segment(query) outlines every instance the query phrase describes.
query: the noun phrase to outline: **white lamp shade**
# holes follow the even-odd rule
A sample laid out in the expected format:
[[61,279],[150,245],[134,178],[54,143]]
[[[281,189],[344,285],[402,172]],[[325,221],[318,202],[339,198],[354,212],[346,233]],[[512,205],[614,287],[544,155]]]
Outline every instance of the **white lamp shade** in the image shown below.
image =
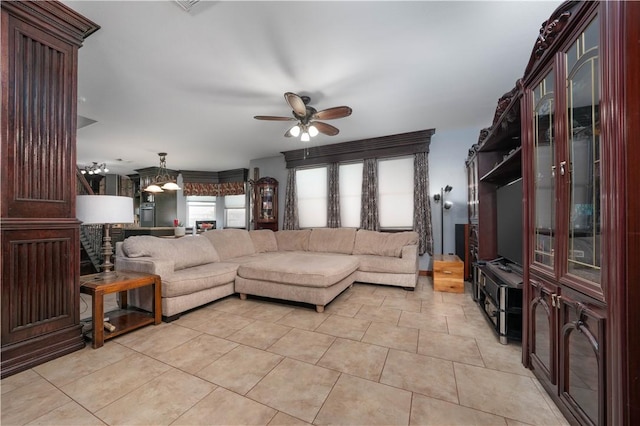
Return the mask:
[[144,189],[145,192],[149,192],[156,193],[164,192],[162,188],[159,186],[155,184],[152,184],[150,185]]
[[293,127],[289,130],[289,133],[294,137],[296,137],[300,135],[300,131],[301,131],[299,126],[297,125]]
[[78,195],[76,198],[76,217],[85,224],[95,224],[134,223],[133,210],[133,198],[121,196],[97,195]]
[[174,182],[166,182],[161,188],[164,190],[180,190],[181,188]]

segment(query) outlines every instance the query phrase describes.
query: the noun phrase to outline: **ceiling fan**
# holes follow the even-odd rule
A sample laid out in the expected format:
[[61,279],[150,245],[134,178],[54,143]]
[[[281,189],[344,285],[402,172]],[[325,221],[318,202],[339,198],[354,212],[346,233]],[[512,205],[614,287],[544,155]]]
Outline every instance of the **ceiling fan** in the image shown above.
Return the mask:
[[311,101],[309,96],[300,96],[291,92],[284,93],[284,96],[286,101],[292,109],[293,117],[267,116],[254,116],[254,118],[259,120],[282,121],[298,121],[298,123],[287,131],[284,135],[286,137],[296,137],[300,135],[302,141],[307,142],[310,138],[320,133],[330,136],[334,136],[339,133],[339,129],[329,124],[317,120],[329,120],[347,117],[352,114],[352,109],[347,106],[339,106],[318,111],[307,104]]

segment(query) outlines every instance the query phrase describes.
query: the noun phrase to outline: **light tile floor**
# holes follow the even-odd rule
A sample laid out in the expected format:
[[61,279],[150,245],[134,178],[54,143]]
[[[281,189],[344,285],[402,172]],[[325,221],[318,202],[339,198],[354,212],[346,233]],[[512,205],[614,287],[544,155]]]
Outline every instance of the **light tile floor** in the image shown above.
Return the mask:
[[186,314],[173,323],[149,326],[106,342],[101,349],[84,349],[2,380],[2,425],[135,425],[211,425],[215,424],[262,425],[324,424],[391,425],[564,425],[568,423],[532,375],[521,364],[520,344],[501,345],[469,294],[434,293],[430,277],[421,277],[414,293],[391,287],[356,284],[328,305],[324,313],[316,313],[313,306],[301,306],[275,301],[229,297]]

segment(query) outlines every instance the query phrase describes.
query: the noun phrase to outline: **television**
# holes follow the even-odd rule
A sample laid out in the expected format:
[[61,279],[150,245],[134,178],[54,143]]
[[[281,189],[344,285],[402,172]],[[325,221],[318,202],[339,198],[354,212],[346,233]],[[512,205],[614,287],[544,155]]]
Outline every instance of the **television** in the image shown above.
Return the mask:
[[498,188],[496,192],[497,222],[497,254],[509,262],[514,263],[521,267],[523,266],[523,225],[522,221],[523,205],[523,198],[522,177],[516,180]]

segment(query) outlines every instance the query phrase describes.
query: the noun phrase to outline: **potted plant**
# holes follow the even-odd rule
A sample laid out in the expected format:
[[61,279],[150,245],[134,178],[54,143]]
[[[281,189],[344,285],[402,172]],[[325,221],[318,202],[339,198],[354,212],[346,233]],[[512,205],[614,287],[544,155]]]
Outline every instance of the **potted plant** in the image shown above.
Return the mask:
[[174,219],[174,234],[176,237],[180,237],[185,236],[186,232],[186,228],[183,225],[178,219]]

